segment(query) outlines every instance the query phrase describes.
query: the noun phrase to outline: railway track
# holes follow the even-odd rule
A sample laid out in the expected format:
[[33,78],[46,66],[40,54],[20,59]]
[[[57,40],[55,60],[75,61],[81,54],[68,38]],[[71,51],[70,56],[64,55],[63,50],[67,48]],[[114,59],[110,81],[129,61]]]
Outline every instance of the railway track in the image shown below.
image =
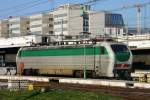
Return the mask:
[[54,82],[50,82],[52,83],[34,83],[34,86],[37,87],[46,87],[48,89],[64,89],[62,90],[70,89],[74,90],[87,91],[98,93],[98,92],[101,93],[108,94],[112,96],[122,97],[125,100],[150,100],[150,89],[146,89],[130,88],[126,88],[112,87],[102,86],[92,85],[88,85],[72,84],[65,84]]
[[[100,93],[109,94],[109,95],[121,97],[126,100],[150,100],[149,97],[150,99],[150,89],[146,89],[132,88],[132,86],[126,87],[128,88],[114,87],[107,86],[95,85],[88,85],[82,84],[82,85],[78,83],[78,80],[76,83],[78,84],[63,83],[59,83],[59,78],[51,78],[51,80],[52,81],[48,82],[49,78],[46,78],[47,81],[43,81],[43,79],[43,78],[40,78],[39,81],[32,81],[34,80],[33,79],[36,80],[40,77],[37,78],[37,77],[30,77],[31,79],[30,78],[31,85],[32,83],[35,89],[41,89],[39,88],[44,87],[49,90],[50,89],[64,89],[62,90],[68,89],[84,91],[98,92]],[[23,77],[21,78],[24,79],[29,79],[29,77]],[[5,80],[8,78],[9,81],[10,78],[9,77],[8,76]],[[17,78],[16,80],[18,80],[17,76],[16,78],[15,76],[14,79]],[[4,76],[1,78],[4,80]],[[79,79],[79,81],[79,82],[83,80]],[[39,82],[41,81],[42,79],[42,82]],[[93,82],[95,82],[94,80]],[[118,82],[117,84],[119,84]],[[44,78],[45,79],[45,76]]]

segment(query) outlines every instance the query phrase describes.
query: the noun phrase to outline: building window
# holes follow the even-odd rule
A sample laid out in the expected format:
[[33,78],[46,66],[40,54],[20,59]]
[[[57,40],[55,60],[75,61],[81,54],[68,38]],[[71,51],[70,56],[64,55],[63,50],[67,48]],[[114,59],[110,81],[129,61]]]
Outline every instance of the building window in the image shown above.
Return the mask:
[[86,26],[83,27],[83,32],[88,32],[89,30],[90,29]]
[[53,31],[49,31],[49,34],[53,34]]
[[124,26],[124,24],[123,20],[122,15],[118,14],[106,14],[105,17],[105,26],[108,27],[117,27]]
[[27,30],[30,30],[29,26],[28,28],[27,26]]
[[65,17],[67,16],[67,13],[62,13],[64,14],[54,15],[54,18]]
[[12,30],[9,30],[10,33],[12,33]]
[[35,25],[29,26],[32,28],[41,27],[42,25],[40,23],[39,25]]
[[42,20],[42,18],[31,18],[30,21],[35,21]]
[[89,18],[88,14],[84,14],[83,17],[83,32],[88,32],[89,30]]
[[69,21],[65,20],[64,19],[63,24],[65,24]]
[[20,28],[16,27],[18,28],[11,28],[11,30],[20,30]]
[[64,20],[60,21],[54,22],[54,25],[59,25],[63,23],[63,24],[67,24],[68,21],[67,20]]
[[62,23],[59,21],[56,22],[54,22],[54,25],[58,25]]
[[26,24],[30,24],[29,20],[28,22],[27,20]]
[[118,29],[118,34],[120,34],[120,29]]
[[15,25],[20,24],[20,21],[16,21],[14,22],[10,22],[10,25]]
[[110,27],[110,32],[109,32],[111,36],[112,32],[112,29]]
[[67,28],[63,28],[63,31],[67,31]]
[[40,31],[35,31],[31,33],[31,34],[35,35],[43,33]]
[[49,27],[53,27],[53,24],[49,24]]
[[89,26],[89,22],[88,19],[84,19],[83,24],[83,26]]
[[53,30],[56,32],[67,31],[67,28],[62,28],[64,29],[60,28],[57,28]]
[[53,18],[49,18],[49,21],[53,21]]

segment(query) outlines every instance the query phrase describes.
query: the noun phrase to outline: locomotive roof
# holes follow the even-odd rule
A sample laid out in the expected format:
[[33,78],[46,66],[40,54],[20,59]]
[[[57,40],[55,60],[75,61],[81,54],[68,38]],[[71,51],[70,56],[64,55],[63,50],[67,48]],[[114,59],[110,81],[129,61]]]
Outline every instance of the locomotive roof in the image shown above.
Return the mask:
[[32,46],[28,47],[22,47],[23,50],[32,50],[37,49],[35,50],[40,49],[45,49],[52,48],[50,49],[64,48],[78,48],[86,46],[87,47],[91,47],[100,46],[100,44],[122,44],[124,43],[116,42],[110,42],[106,41],[108,42],[99,42],[95,44],[77,44],[63,45],[58,45],[44,46],[34,46],[30,47]]
[[[28,47],[23,47],[23,50],[36,49],[45,49],[52,48],[50,49],[63,48],[79,48],[84,46],[84,45],[85,44],[79,44],[81,45],[77,44],[79,45],[63,45],[49,46],[42,46]],[[90,44],[86,44],[85,46],[88,47],[93,47],[95,45]]]

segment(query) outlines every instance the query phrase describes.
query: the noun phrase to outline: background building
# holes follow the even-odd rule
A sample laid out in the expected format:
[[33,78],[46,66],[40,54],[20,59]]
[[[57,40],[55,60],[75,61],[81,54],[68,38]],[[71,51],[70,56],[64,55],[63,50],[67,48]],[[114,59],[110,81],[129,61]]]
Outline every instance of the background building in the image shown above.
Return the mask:
[[[83,24],[84,19],[81,15],[83,11],[82,9],[84,6],[85,5],[73,4],[65,4],[67,5],[63,5],[54,10],[53,14],[54,20],[54,34],[57,35],[72,35],[70,36],[79,35],[80,32],[86,31],[84,30],[83,29],[84,25]],[[86,30],[87,32],[88,30],[88,29]]]
[[89,32],[93,33],[92,34],[92,36],[102,35],[103,36],[112,36],[114,37],[119,35],[123,35],[124,23],[123,18],[121,14],[117,14],[106,12],[89,12]]
[[123,35],[124,23],[123,18],[121,14],[112,13],[103,11],[102,12],[98,12],[92,11],[90,10],[90,6],[86,5],[76,4],[65,4],[67,5],[63,5],[54,10],[53,14],[54,18],[54,34],[57,35],[72,35],[70,36],[78,35],[81,33],[90,33],[92,37],[99,36],[111,36],[116,37],[119,35]]
[[[138,33],[137,30],[137,28],[132,28],[130,27],[125,30],[126,34],[128,32],[129,34],[133,34],[133,35]],[[141,33],[139,34],[150,34],[150,28],[141,28]],[[126,31],[127,31],[127,32],[126,32]]]
[[9,33],[8,35],[9,31],[9,27],[8,20],[0,20],[0,37],[8,37]]
[[[9,21],[9,36],[15,36],[34,35],[41,35],[56,36],[53,38],[57,40],[61,40],[66,36],[74,36],[83,34],[90,33],[92,37],[101,36],[111,36],[116,37],[124,34],[123,31],[124,27],[124,23],[123,18],[121,14],[112,13],[103,11],[101,12],[96,12],[91,10],[90,7],[91,6],[80,4],[66,4],[58,7],[52,11],[47,13],[40,13],[31,15],[27,17],[13,17],[8,19]],[[8,32],[6,24],[8,23],[3,21],[2,20],[3,27],[4,27],[1,34],[3,34],[4,35],[0,35],[5,37],[5,32],[7,37]]]
[[31,34],[38,35],[53,35],[53,15],[52,14],[48,14],[45,13],[41,14],[35,14],[30,16],[30,30]]
[[13,17],[15,18],[11,17],[13,18],[9,18],[9,35],[12,36],[23,36],[28,35],[30,30],[29,27],[29,18],[27,17]]

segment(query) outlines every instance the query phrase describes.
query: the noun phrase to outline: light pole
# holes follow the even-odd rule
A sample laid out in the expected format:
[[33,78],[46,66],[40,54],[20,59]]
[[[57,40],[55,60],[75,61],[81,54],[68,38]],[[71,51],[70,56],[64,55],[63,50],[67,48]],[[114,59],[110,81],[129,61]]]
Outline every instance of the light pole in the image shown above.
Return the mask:
[[64,20],[62,18],[61,20],[61,44],[63,44],[63,27],[64,29],[63,24]]
[[85,12],[85,8],[83,7],[81,8],[82,12],[81,16],[83,19],[83,32],[82,33],[84,41],[83,40],[84,44],[84,79],[86,79],[86,48],[85,41],[86,43],[85,38],[84,25],[84,20],[87,13]]
[[85,41],[86,43],[85,38],[85,34],[83,34],[84,38],[84,79],[86,79],[86,48]]

